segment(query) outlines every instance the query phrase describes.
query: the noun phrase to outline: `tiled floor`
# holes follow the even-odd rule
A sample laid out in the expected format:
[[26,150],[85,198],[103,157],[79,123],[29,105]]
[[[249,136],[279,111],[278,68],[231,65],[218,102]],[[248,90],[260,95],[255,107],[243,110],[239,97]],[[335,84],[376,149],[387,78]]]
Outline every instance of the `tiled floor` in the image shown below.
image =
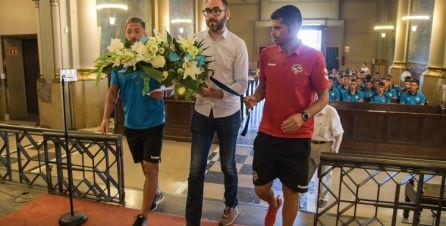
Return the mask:
[[[187,181],[190,157],[190,143],[179,142],[166,140],[163,145],[162,158],[159,175],[160,187],[166,195],[165,201],[160,204],[158,211],[179,215],[184,215],[185,198],[187,191]],[[241,213],[236,222],[237,224],[254,226],[263,224],[263,218],[266,211],[266,205],[258,199],[253,190],[251,174],[252,157],[253,153],[252,143],[256,133],[261,112],[255,111],[251,113],[251,120],[248,134],[244,137],[239,137],[236,153],[236,159],[239,178],[238,196]],[[224,207],[223,198],[223,177],[220,171],[220,165],[218,153],[218,146],[214,145],[211,149],[205,182],[205,199],[203,217],[212,220],[219,220]],[[126,196],[126,206],[138,209],[141,205],[143,174],[139,165],[133,163],[127,144],[124,141],[124,161]],[[16,198],[9,196],[9,194],[24,196],[27,201],[47,191],[36,189],[30,189],[23,185],[9,183],[0,183],[0,216],[12,211],[24,203],[15,202]],[[307,212],[315,212],[315,202],[317,195],[317,182],[313,181],[308,193],[301,200],[301,210],[294,225],[313,225],[313,215]],[[431,219],[429,211],[423,211],[422,219],[424,224],[431,224]],[[388,225],[391,211],[386,210],[379,213],[386,220],[383,225]],[[372,208],[359,208],[358,216],[367,216]],[[272,186],[276,193],[281,193],[281,184],[276,180]],[[334,225],[331,214],[326,225]],[[370,188],[364,192],[373,194],[374,191]],[[397,225],[403,225],[399,216]],[[383,194],[392,198],[391,192]],[[276,225],[281,225],[280,216]],[[446,222],[445,217],[443,213],[442,222]],[[335,171],[334,178],[340,173]],[[2,203],[14,203],[6,206]],[[369,225],[381,225],[375,222]],[[90,130],[97,131],[97,127]],[[362,172],[354,174],[360,176]]]

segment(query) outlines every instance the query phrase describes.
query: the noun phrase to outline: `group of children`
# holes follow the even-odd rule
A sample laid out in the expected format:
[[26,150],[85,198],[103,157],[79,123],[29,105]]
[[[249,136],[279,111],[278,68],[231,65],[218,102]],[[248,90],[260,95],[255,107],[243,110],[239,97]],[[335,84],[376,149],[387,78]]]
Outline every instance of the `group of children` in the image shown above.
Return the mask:
[[404,79],[404,86],[393,85],[390,78],[390,75],[382,76],[378,73],[373,76],[362,70],[358,72],[342,73],[334,71],[330,74],[329,78],[331,85],[329,92],[329,101],[358,102],[365,102],[386,104],[387,103],[395,103],[415,105],[424,105],[428,103],[421,91],[419,91],[419,81],[416,79],[409,76]]

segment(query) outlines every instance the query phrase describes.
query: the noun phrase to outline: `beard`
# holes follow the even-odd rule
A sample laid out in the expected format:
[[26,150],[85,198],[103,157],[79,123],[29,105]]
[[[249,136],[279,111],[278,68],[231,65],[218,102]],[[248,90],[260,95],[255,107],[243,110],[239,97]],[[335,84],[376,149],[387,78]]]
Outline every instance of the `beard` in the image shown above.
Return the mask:
[[221,31],[224,27],[226,22],[226,17],[224,17],[220,20],[210,19],[206,21],[206,23],[210,31],[215,32]]

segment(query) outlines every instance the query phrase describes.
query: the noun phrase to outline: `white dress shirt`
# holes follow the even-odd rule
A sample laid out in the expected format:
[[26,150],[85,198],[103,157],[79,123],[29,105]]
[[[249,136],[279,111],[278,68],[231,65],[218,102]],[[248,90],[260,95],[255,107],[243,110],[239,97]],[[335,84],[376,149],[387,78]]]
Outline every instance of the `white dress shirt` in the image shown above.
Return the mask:
[[[241,95],[246,92],[248,81],[248,69],[249,65],[247,48],[245,42],[240,38],[225,28],[225,31],[219,39],[213,40],[208,31],[204,31],[196,34],[196,40],[199,41],[203,40],[203,48],[205,48],[203,55],[211,57],[207,59],[213,62],[210,63],[210,68],[214,70],[214,78],[231,88],[233,90]],[[226,117],[231,115],[240,110],[241,104],[240,97],[226,92],[223,89],[223,98],[197,97],[195,106],[195,110],[202,115],[209,116],[212,109],[214,118]],[[208,85],[217,87],[216,85],[209,81]]]
[[314,130],[312,140],[319,141],[328,141],[326,142],[334,141],[334,138],[340,135],[344,132],[339,116],[335,108],[327,104],[321,111],[314,116]]

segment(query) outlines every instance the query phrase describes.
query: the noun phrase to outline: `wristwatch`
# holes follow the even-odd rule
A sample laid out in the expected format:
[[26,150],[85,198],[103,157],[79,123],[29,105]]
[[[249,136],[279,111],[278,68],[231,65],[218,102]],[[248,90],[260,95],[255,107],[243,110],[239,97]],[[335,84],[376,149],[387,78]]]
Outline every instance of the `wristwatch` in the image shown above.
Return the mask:
[[303,112],[301,113],[303,121],[308,121],[310,117],[310,114],[306,112]]

